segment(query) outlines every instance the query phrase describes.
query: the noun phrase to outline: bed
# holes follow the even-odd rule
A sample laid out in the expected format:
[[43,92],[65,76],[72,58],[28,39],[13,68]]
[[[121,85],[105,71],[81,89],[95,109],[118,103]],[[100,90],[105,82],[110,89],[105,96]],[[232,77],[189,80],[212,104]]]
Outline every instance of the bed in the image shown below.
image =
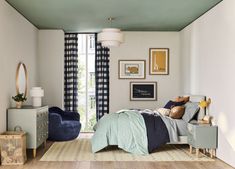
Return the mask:
[[201,100],[205,100],[205,96],[190,95],[190,102],[188,102],[188,109],[186,108],[187,111],[190,111],[192,107],[196,107],[198,111],[194,115],[190,120],[174,119],[163,115],[155,111],[149,110],[142,110],[132,109],[122,110],[115,113],[111,113],[101,118],[97,123],[94,128],[95,132],[91,140],[92,148],[92,152],[95,153],[111,145],[116,145],[125,151],[135,154],[145,155],[150,153],[154,151],[161,146],[165,144],[187,144],[187,123],[192,120],[196,120],[202,118],[205,114],[205,110],[200,108],[199,108],[198,104]]

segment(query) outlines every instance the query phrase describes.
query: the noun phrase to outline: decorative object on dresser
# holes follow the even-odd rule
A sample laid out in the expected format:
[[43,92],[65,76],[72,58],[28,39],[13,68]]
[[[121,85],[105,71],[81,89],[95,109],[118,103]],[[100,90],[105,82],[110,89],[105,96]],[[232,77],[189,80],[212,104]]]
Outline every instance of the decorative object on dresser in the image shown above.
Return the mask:
[[192,153],[193,146],[195,149],[196,147],[196,155],[198,158],[199,154],[199,150],[202,149],[204,154],[205,152],[206,154],[206,149],[209,149],[211,158],[214,158],[212,157],[216,156],[217,141],[218,133],[218,127],[214,125],[205,124],[201,124],[197,122],[190,122],[192,123],[188,123],[188,143],[190,146],[190,153]]
[[12,95],[12,99],[16,102],[16,108],[21,108],[24,101],[28,100],[27,99],[24,95],[23,93],[20,93],[15,96],[13,97]]
[[1,159],[1,164],[4,165],[14,165],[23,164],[27,161],[26,148],[26,133],[22,131],[9,131],[2,133],[0,136],[0,141]]
[[42,104],[42,98],[44,95],[44,90],[40,87],[33,87],[30,91],[30,96],[32,97],[33,105],[32,103],[33,107],[40,107]]
[[157,99],[157,82],[130,82],[130,100],[133,101],[156,101]]
[[27,146],[25,146],[29,149],[33,149],[33,157],[36,157],[36,150],[43,142],[45,147],[46,145],[46,141],[48,137],[48,106],[39,107],[37,108],[30,106],[24,106],[20,109],[13,108],[9,108],[7,113],[8,119],[8,130],[13,130],[16,126],[20,126],[21,127],[23,131],[27,132],[27,142],[26,140]]
[[149,51],[149,74],[152,75],[168,75],[169,73],[169,48],[150,48]]
[[146,61],[144,60],[119,60],[118,66],[119,78],[120,79],[145,79],[145,73]]

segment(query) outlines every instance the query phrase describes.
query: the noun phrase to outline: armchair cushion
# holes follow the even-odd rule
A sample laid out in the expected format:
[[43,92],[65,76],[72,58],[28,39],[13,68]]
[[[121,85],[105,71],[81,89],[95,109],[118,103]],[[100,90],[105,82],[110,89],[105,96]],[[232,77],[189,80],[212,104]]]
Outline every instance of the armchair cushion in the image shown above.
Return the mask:
[[50,112],[59,114],[64,118],[62,119],[69,120],[76,120],[80,121],[80,114],[76,112],[64,111],[57,107],[51,107],[49,111]]
[[65,111],[63,114],[63,119],[66,120],[73,120],[80,121],[80,114],[76,112],[71,112]]

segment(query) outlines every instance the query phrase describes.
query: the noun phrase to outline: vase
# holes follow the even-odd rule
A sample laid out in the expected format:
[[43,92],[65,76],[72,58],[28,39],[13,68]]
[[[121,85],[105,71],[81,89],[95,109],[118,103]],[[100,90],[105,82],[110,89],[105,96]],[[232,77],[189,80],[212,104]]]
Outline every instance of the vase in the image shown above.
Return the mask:
[[16,102],[16,108],[20,108],[19,109],[22,107],[22,103],[24,102],[19,101],[21,102]]

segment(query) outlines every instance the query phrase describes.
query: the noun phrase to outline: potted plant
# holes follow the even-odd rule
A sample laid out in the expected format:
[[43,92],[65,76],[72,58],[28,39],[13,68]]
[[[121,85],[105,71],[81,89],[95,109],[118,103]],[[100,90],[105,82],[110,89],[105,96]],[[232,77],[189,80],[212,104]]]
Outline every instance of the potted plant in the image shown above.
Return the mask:
[[15,96],[11,98],[16,102],[16,108],[21,108],[22,107],[22,103],[28,99],[23,95],[25,94],[21,93],[20,93]]

